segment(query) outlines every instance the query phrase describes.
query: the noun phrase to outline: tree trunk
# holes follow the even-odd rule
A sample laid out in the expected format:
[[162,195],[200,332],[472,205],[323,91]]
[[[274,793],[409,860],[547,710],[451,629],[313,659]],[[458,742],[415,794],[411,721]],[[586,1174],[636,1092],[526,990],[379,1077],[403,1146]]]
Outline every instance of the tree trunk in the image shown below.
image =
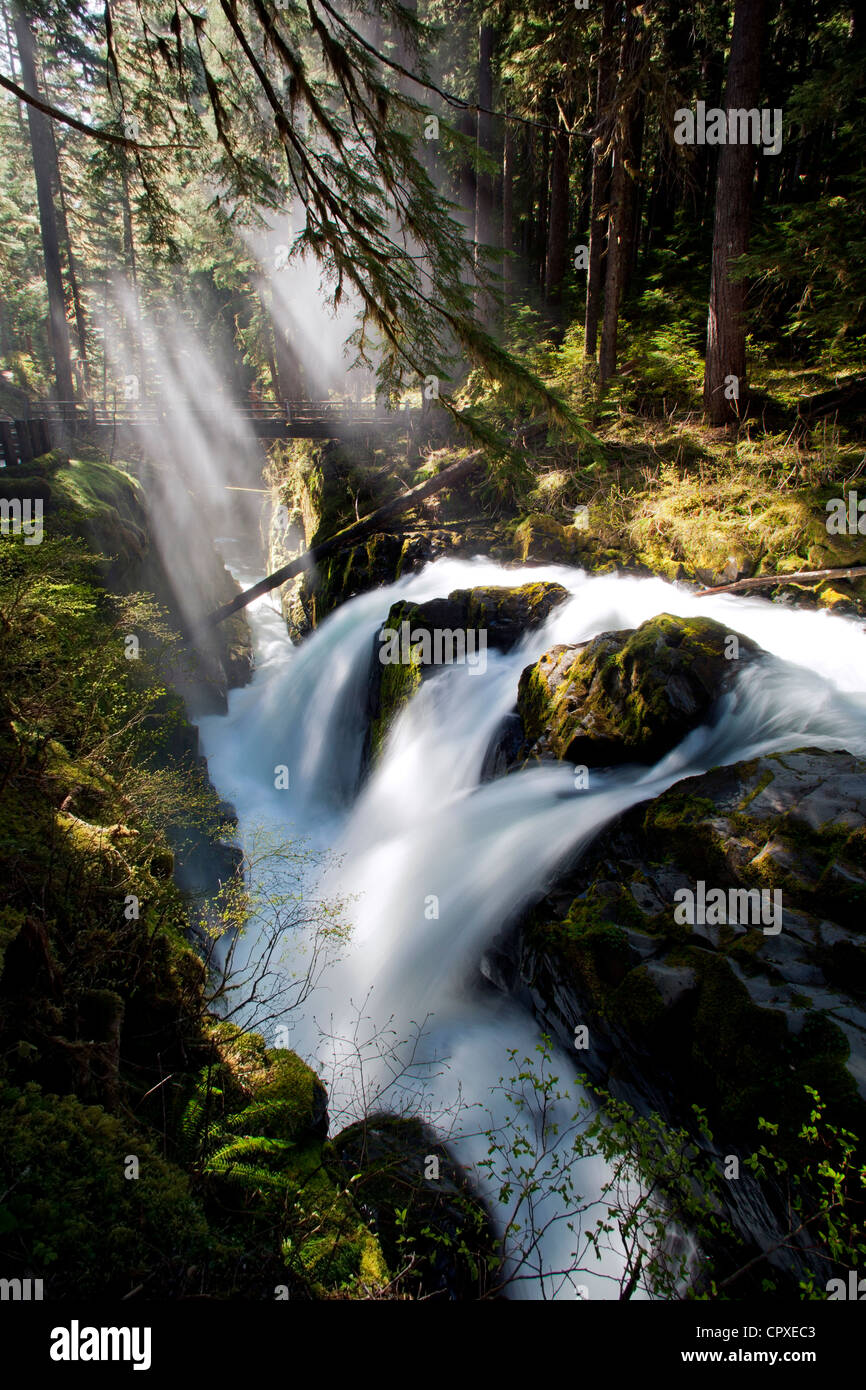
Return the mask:
[[[624,248],[624,275],[622,289],[623,296],[627,293],[636,268],[640,243],[640,229],[644,203],[643,186],[635,177],[630,177],[628,183],[629,220],[626,226],[626,244]],[[646,103],[643,91],[639,90],[636,95],[630,119],[628,139],[629,165],[636,175],[642,167]]]
[[546,124],[543,134],[539,179],[538,206],[536,228],[536,272],[539,285],[543,289],[546,264],[546,252],[548,229],[549,162],[550,158],[550,130]]
[[[464,144],[466,155],[462,158],[457,175],[457,200],[462,211],[467,231],[467,236],[471,236],[474,243],[475,229],[476,184],[475,160],[469,156],[468,145]],[[470,110],[462,110],[457,121],[457,128],[462,136],[477,140],[476,120]]]
[[599,381],[602,386],[616,370],[618,320],[624,268],[624,225],[627,220],[627,178],[622,147],[614,151],[610,198],[607,241],[608,245],[604,293],[604,308],[599,359]]
[[[607,242],[607,258],[601,343],[599,354],[599,381],[602,386],[616,370],[619,309],[624,287],[628,277],[634,233],[635,143],[638,131],[641,96],[637,81],[642,59],[642,20],[630,4],[627,10],[619,60],[619,78],[625,93],[618,112],[617,135],[614,146]],[[647,4],[642,10],[645,17],[649,8]]]
[[88,354],[86,313],[81,295],[75,256],[72,245],[55,131],[52,125],[51,130],[55,183],[59,200],[57,209],[59,229],[65,251],[67,270],[74,311],[79,358],[83,375],[82,385],[86,396],[90,393],[90,366]]
[[[15,49],[7,6],[3,3],[0,7],[3,17],[10,75],[14,81],[18,81],[19,74],[16,67],[15,56]],[[19,127],[23,132],[24,124],[24,115],[21,101],[16,101],[16,117]]]
[[550,187],[550,206],[546,262],[545,291],[548,303],[557,304],[561,301],[562,284],[566,271],[568,259],[569,191],[569,165],[570,135],[561,117],[560,124],[554,137]]
[[128,173],[126,161],[127,157],[125,150],[121,157],[121,178],[123,245],[123,256],[130,275],[130,291],[135,322],[131,336],[134,347],[140,399],[144,397],[146,389],[146,366],[141,325],[141,311],[138,284],[138,270]]
[[515,147],[513,122],[506,118],[505,123],[503,148],[502,181],[503,298],[506,312],[509,308],[513,292],[513,264],[511,259],[514,247],[514,228],[513,223],[514,201],[514,179]]
[[[65,296],[62,275],[57,219],[52,187],[52,134],[48,117],[28,103],[28,120],[39,213],[46,283],[49,305],[49,336],[55,371],[55,389],[59,401],[72,402],[75,396],[72,373]],[[16,7],[13,16],[23,88],[32,96],[40,97],[36,71],[36,49],[34,37],[25,13]]]
[[479,28],[478,103],[479,107],[476,120],[476,164],[474,245],[476,283],[481,279],[485,263],[483,248],[494,243],[494,177],[484,166],[493,153],[493,118],[490,114],[493,102],[493,69],[492,65],[495,35],[494,26],[483,22]]
[[604,0],[601,43],[598,62],[595,130],[592,151],[592,178],[590,204],[590,229],[585,316],[585,357],[595,358],[597,346],[597,332],[602,294],[602,257],[607,225],[607,203],[610,181],[610,158],[607,152],[608,130],[607,118],[612,92],[614,74],[613,55],[613,33],[617,4],[616,0]]
[[[755,146],[725,143],[721,148],[717,172],[712,263],[704,385],[704,405],[712,425],[720,425],[740,418],[740,399],[745,395],[746,377],[744,308],[746,291],[744,282],[734,283],[730,276],[730,263],[747,251],[755,157]],[[726,110],[756,107],[760,93],[760,51],[764,28],[765,0],[736,0],[728,72],[723,106]]]

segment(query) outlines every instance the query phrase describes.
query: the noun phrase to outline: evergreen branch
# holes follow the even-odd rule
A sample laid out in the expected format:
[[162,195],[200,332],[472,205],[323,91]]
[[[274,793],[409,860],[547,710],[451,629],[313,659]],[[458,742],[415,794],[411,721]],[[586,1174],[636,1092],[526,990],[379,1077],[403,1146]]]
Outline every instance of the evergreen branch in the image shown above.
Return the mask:
[[22,101],[35,108],[52,119],[68,126],[91,138],[128,150],[139,151],[158,151],[199,148],[195,145],[174,143],[166,144],[143,144],[128,137],[94,127],[28,92],[11,79],[0,73],[0,86]]

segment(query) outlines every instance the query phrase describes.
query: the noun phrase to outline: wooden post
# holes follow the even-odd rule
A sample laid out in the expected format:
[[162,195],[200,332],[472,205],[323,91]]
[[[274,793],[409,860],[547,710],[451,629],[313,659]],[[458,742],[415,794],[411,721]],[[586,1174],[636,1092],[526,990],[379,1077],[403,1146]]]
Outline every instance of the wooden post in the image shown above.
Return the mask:
[[0,419],[0,447],[6,467],[18,465],[19,457],[11,422]]
[[18,439],[19,453],[19,460],[21,464],[27,464],[33,457],[33,450],[28,420],[23,419],[15,419],[14,424]]
[[47,422],[45,418],[31,420],[31,429],[36,455],[40,456],[49,452],[52,446]]

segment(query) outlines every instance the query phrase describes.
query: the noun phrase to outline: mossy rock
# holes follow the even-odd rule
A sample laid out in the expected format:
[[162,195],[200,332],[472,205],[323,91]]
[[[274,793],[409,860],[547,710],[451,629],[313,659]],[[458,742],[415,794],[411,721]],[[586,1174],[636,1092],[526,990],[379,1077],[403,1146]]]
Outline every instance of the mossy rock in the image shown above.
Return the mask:
[[543,624],[554,608],[569,600],[565,587],[548,581],[517,586],[493,586],[454,591],[446,597],[419,604],[404,600],[393,605],[377,639],[372,676],[371,748],[376,757],[394,721],[427,676],[467,654],[478,665],[488,647],[509,651],[525,633]]
[[646,967],[642,965],[634,968],[627,974],[613,995],[611,1002],[611,1015],[616,1021],[617,1028],[629,1034],[638,1046],[643,1038],[659,1025],[665,1014],[665,1005],[659,989]]
[[533,513],[518,524],[513,533],[513,546],[515,558],[522,563],[543,563],[547,562],[571,564],[577,560],[580,549],[579,533],[575,528],[564,525],[551,516],[543,513]]
[[527,632],[542,626],[553,610],[569,600],[568,591],[561,585],[550,582],[536,582],[511,588],[500,586],[478,587],[470,590],[454,591],[449,596],[449,601],[466,604],[466,627],[484,630],[488,646],[505,651],[510,650]]
[[[204,1213],[192,1194],[186,1174],[162,1157],[142,1134],[97,1106],[83,1105],[76,1097],[46,1094],[33,1084],[18,1090],[6,1088],[0,1098],[0,1167],[4,1195],[0,1208],[0,1240],[7,1250],[16,1250],[15,1271],[22,1267],[45,1280],[46,1297],[123,1298],[144,1280],[152,1280],[162,1298],[195,1291],[186,1271],[206,1258],[209,1233]],[[125,1174],[130,1155],[138,1159],[138,1177],[130,1180]]]
[[414,1258],[413,1279],[421,1296],[464,1300],[478,1298],[486,1288],[497,1242],[485,1208],[433,1130],[418,1119],[376,1114],[341,1131],[333,1145],[342,1182],[349,1182],[356,1203],[375,1229],[390,1267],[398,1269]]
[[624,929],[603,916],[603,911],[591,895],[588,899],[574,901],[564,921],[537,925],[532,929],[531,942],[554,961],[557,978],[581,992],[601,1015],[606,1013],[613,993],[629,973],[635,962]]
[[[517,702],[526,737],[526,756],[531,759],[563,759],[585,766],[604,766],[630,761],[652,763],[679,743],[685,734],[705,721],[716,699],[730,686],[739,668],[760,656],[762,650],[748,638],[728,632],[721,624],[705,618],[682,619],[663,613],[635,629],[604,633],[584,645],[555,647],[521,674]],[[736,639],[737,660],[727,659]]]
[[290,1108],[282,1110],[281,1135],[288,1137],[304,1133],[325,1137],[328,1129],[328,1098],[326,1088],[316,1073],[295,1053],[287,1049],[270,1049],[265,1053],[268,1069],[265,1079],[254,1084],[254,1094],[256,1102],[279,1101]]

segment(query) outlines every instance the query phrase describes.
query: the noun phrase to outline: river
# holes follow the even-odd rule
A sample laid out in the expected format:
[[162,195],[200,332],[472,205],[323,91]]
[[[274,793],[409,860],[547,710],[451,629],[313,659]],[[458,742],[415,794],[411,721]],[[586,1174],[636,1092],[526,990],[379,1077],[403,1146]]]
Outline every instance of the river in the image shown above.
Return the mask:
[[[402,581],[346,602],[297,648],[292,645],[271,595],[247,609],[255,641],[256,669],[251,685],[230,692],[228,714],[200,719],[202,745],[216,789],[238,812],[238,842],[248,851],[265,833],[280,843],[302,834],[312,850],[331,851],[340,861],[308,869],[308,890],[325,897],[348,898],[351,938],[306,1002],[287,1017],[293,1047],[315,1066],[329,1086],[332,1133],[366,1109],[415,1109],[444,1127],[458,1161],[474,1169],[496,1217],[508,1209],[495,1200],[504,1173],[484,1175],[477,1166],[488,1152],[487,1132],[514,1123],[514,1110],[499,1085],[516,1061],[535,1054],[540,1026],[523,1008],[485,982],[480,969],[486,945],[552,880],[558,864],[585,846],[612,818],[684,777],[771,751],[808,745],[866,754],[866,633],[857,621],[724,594],[703,600],[661,579],[591,575],[559,565],[510,570],[485,560],[441,559]],[[748,666],[718,706],[712,725],[695,730],[655,767],[592,773],[584,789],[566,765],[539,766],[479,785],[479,771],[492,734],[514,704],[520,671],[555,643],[584,641],[604,630],[631,628],[659,613],[708,616],[754,639],[777,659]],[[397,598],[420,602],[477,585],[513,585],[552,580],[566,586],[571,599],[508,655],[489,650],[483,669],[456,664],[425,683],[399,718],[375,771],[359,786],[364,737],[363,698],[376,633]],[[511,1239],[514,1273],[510,1298],[617,1298],[624,1259],[615,1239],[603,1257],[575,1268],[565,1203],[550,1195],[535,1210],[534,1222],[547,1229],[531,1259],[521,1259],[527,1232]],[[554,1050],[553,1068],[571,1093],[554,1111],[565,1129],[581,1092],[571,1082],[580,1069],[579,1055]],[[570,1169],[577,1191],[595,1197],[609,1172],[599,1158],[589,1156]],[[237,545],[223,542],[226,564],[245,586],[261,576],[247,567]],[[304,969],[290,942],[284,969]]]

